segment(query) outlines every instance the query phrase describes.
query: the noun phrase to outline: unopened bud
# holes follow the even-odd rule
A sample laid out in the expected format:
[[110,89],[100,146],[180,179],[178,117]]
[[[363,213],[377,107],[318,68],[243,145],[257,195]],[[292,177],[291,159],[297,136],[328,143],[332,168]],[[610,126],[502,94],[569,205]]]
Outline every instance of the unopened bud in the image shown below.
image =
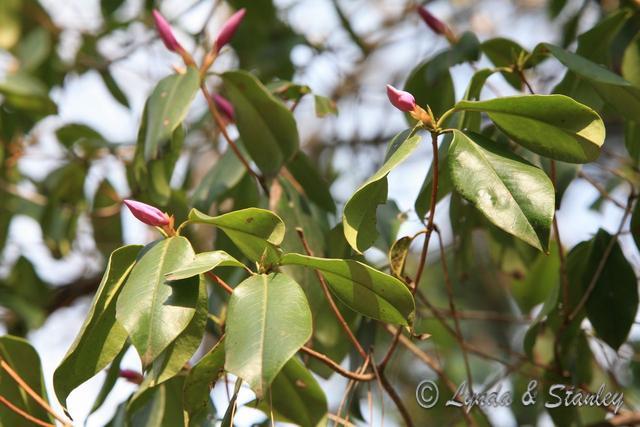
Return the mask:
[[179,44],[174,35],[170,25],[166,19],[161,15],[159,11],[154,9],[152,13],[156,28],[160,37],[164,44],[170,51],[177,52],[184,50],[180,44]]
[[235,13],[226,21],[216,39],[215,44],[215,51],[219,52],[221,48],[230,42],[243,19],[246,13],[246,9],[242,8]]
[[410,93],[405,91],[399,90],[390,85],[386,86],[387,91],[387,95],[392,105],[398,109],[404,112],[409,112],[413,111],[416,107],[416,102],[414,96]]
[[132,200],[124,200],[124,203],[135,217],[142,222],[148,225],[162,227],[170,224],[170,217],[165,213],[154,207],[144,203]]
[[144,379],[144,377],[139,372],[132,370],[126,369],[122,369],[124,370],[120,370],[119,375],[120,378],[123,378],[132,383],[140,385]]
[[443,22],[437,18],[432,14],[424,7],[420,6],[417,10],[422,19],[429,28],[435,33],[446,37],[450,43],[457,43],[457,38],[451,29]]
[[231,121],[235,121],[235,115],[233,105],[227,99],[222,96],[218,94],[212,94],[213,100],[216,106],[227,119],[227,120]]

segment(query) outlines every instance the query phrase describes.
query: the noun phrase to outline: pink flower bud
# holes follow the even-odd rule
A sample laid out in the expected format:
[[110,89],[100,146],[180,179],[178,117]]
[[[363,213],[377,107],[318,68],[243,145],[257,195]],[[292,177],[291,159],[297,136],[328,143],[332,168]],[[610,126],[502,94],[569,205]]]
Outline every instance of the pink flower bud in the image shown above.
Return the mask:
[[141,384],[144,378],[139,372],[132,370],[126,369],[124,369],[119,371],[119,377],[123,378],[132,383],[137,384]]
[[213,99],[216,106],[226,117],[229,121],[234,121],[235,117],[234,109],[231,103],[227,99],[222,96],[218,94],[213,94]]
[[160,37],[164,44],[170,51],[177,52],[183,49],[176,39],[173,33],[170,25],[165,18],[161,15],[159,11],[154,9],[152,12],[156,28]]
[[142,222],[148,225],[161,227],[169,224],[170,220],[169,216],[158,209],[144,203],[132,200],[124,200],[125,204],[136,218]]
[[392,105],[398,109],[404,112],[412,112],[416,107],[416,102],[414,96],[408,92],[397,89],[390,85],[387,85],[387,95]]
[[239,10],[230,17],[223,26],[215,42],[215,49],[218,53],[222,47],[229,43],[243,19],[246,13],[246,9],[243,8]]
[[418,7],[417,11],[423,20],[430,29],[437,34],[447,36],[452,33],[446,24],[441,21],[433,15],[424,7]]

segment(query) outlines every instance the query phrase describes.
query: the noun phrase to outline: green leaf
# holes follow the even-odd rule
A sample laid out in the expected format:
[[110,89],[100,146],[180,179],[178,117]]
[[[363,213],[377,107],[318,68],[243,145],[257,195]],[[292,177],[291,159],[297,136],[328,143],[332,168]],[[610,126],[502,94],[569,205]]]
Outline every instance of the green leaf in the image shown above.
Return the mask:
[[338,109],[335,102],[329,98],[322,96],[318,95],[314,95],[314,99],[315,111],[316,116],[322,118],[328,115],[338,115]]
[[208,300],[206,284],[205,278],[200,277],[198,295],[198,301],[196,307],[196,311],[188,326],[180,334],[153,362],[140,388],[151,387],[155,386],[173,377],[180,372],[195,353],[201,344],[204,335],[208,312]]
[[622,62],[622,74],[625,79],[636,86],[640,88],[640,35],[634,38],[624,51]]
[[[530,53],[517,43],[509,39],[499,37],[484,41],[479,47],[482,51],[496,67],[510,67],[518,64],[519,60]],[[511,86],[518,90],[522,89],[522,82],[517,73],[507,72],[501,72],[502,75]]]
[[0,80],[0,94],[4,96],[3,104],[4,102],[16,109],[36,114],[38,117],[57,113],[57,105],[49,98],[47,87],[39,80],[25,73],[19,73],[17,74],[9,74]]
[[296,124],[293,115],[283,103],[273,96],[263,84],[250,73],[243,71],[230,71],[222,75],[225,90],[235,110],[237,127],[245,147],[262,172],[266,175],[271,176],[277,175],[281,167],[298,151],[299,139]]
[[270,415],[272,409],[276,420],[294,424],[304,427],[318,427],[328,411],[327,399],[324,392],[313,376],[302,363],[296,357],[292,357],[285,365],[282,370],[275,378],[270,389],[270,396],[258,403],[257,408],[262,410],[265,414]]
[[329,185],[317,169],[313,161],[302,151],[298,151],[295,156],[291,159],[287,165],[287,169],[295,179],[302,187],[307,197],[316,204],[327,211],[334,213],[336,209],[335,203],[329,189]]
[[181,280],[201,274],[214,269],[217,267],[236,267],[245,268],[245,265],[224,251],[218,250],[220,251],[211,251],[197,254],[192,261],[179,269],[168,273],[165,275],[167,280]]
[[253,261],[263,261],[272,262],[278,258],[278,251],[277,246],[282,242],[285,232],[285,225],[279,216],[267,210],[258,208],[248,208],[213,217],[205,214],[193,208],[189,214],[189,221],[196,223],[201,223],[213,225],[222,229],[240,250]]
[[137,262],[118,297],[116,305],[116,319],[128,332],[130,340],[140,355],[144,366],[149,366],[188,326],[195,314],[199,291],[199,281],[197,277],[170,283],[165,279],[165,274],[175,270],[191,262],[195,255],[189,241],[183,237],[171,237],[146,245],[144,254]]
[[637,122],[633,121],[626,121],[624,125],[624,140],[625,146],[632,162],[632,166],[638,167],[640,164],[640,127]]
[[215,346],[192,367],[185,380],[184,387],[184,400],[185,410],[192,416],[205,408],[210,398],[209,394],[218,377],[223,372],[225,357],[224,340],[220,340]]
[[597,159],[605,137],[604,123],[598,114],[590,108],[562,95],[529,95],[499,98],[483,101],[460,101],[456,106],[456,110],[482,111],[487,113],[496,126],[516,142],[541,155],[558,160],[574,163],[586,163]]
[[404,283],[395,278],[358,261],[337,259],[325,259],[292,253],[284,255],[281,260],[281,265],[301,265],[320,270],[326,279],[330,289],[345,305],[362,314],[384,322],[405,325],[412,323],[415,315],[415,303],[410,291]]
[[[596,279],[594,287],[586,302],[586,314],[598,335],[616,351],[624,343],[634,322],[638,307],[638,294],[637,279],[633,269],[625,257],[616,238],[601,229],[591,241],[582,245],[586,247],[580,255],[581,268],[575,269],[576,273],[571,275],[571,283],[579,284],[577,295],[571,299],[577,303],[588,289],[595,277]],[[611,244],[611,250],[606,253]],[[616,307],[612,312],[611,307]]]
[[216,162],[202,179],[193,194],[192,199],[192,203],[194,207],[202,211],[209,211],[213,203],[220,197],[224,195],[237,185],[247,173],[237,156],[231,149],[228,149]]
[[376,211],[377,205],[387,202],[387,176],[391,170],[404,161],[417,147],[421,138],[417,135],[411,136],[412,130],[405,130],[394,137],[387,150],[384,163],[379,170],[362,185],[358,188],[345,205],[343,213],[343,220],[344,234],[351,247],[360,253],[367,249],[374,243],[378,236],[378,232],[376,228]]
[[182,390],[184,382],[184,376],[176,376],[170,380],[156,387],[146,389],[136,400],[130,402],[127,408],[128,421],[126,425],[138,427],[186,427],[185,419],[183,411]]
[[[9,335],[0,336],[0,359],[5,361],[28,385],[46,401],[47,395],[39,356],[35,349],[25,339]],[[54,424],[51,416],[18,386],[16,382],[12,379],[2,370],[0,377],[0,395],[17,407],[40,420]],[[34,424],[11,410],[3,404],[0,408],[0,418],[3,426],[20,427],[32,427]]]
[[[495,72],[491,69],[483,69],[476,71],[473,75],[463,98],[465,100],[475,101],[480,99],[481,93],[487,79]],[[459,126],[458,124],[459,129],[467,130],[475,132],[480,132],[481,128],[481,116],[480,112],[466,111],[460,112]]]
[[198,90],[200,82],[198,70],[189,66],[185,74],[177,74],[166,77],[160,81],[147,101],[143,120],[145,128],[144,141],[144,157],[146,161],[157,158],[159,151],[170,138],[172,134],[183,121]]
[[71,391],[103,369],[120,353],[127,340],[127,332],[116,320],[116,301],[121,289],[133,267],[141,247],[140,245],[122,247],[113,252],[107,265],[104,275],[85,321],[77,337],[53,375],[53,382],[57,397],[65,406],[68,395]]
[[106,87],[115,100],[119,103],[126,108],[130,108],[129,100],[126,95],[122,90],[117,82],[112,75],[108,69],[100,70],[100,75]]
[[258,275],[248,278],[235,288],[229,302],[226,328],[225,351],[225,369],[248,382],[258,398],[262,398],[276,376],[288,360],[305,344],[312,334],[312,322],[311,313],[304,292],[294,280],[282,273],[266,275]]
[[492,141],[478,134],[467,134],[454,130],[454,138],[449,151],[448,168],[455,189],[485,215],[489,221],[505,231],[523,240],[537,249],[545,251],[548,249],[550,229],[555,210],[553,185],[544,172],[510,152],[498,146]]
[[410,247],[413,240],[412,236],[404,236],[394,242],[389,252],[389,264],[391,273],[396,277],[402,278],[407,256],[408,256]]

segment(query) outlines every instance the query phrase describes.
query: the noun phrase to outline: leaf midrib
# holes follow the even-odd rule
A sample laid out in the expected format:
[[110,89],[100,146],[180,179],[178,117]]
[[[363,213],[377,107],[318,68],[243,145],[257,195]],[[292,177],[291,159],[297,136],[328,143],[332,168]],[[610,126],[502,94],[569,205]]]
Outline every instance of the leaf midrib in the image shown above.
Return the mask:
[[[158,296],[160,286],[161,272],[164,265],[169,246],[173,243],[173,240],[167,240],[167,244],[162,248],[161,256],[154,272],[155,277],[153,282],[153,289],[151,309],[151,313],[149,319],[149,333],[147,337],[146,344],[146,349],[145,354],[149,352],[153,335],[154,329],[154,321],[156,314],[156,304]],[[157,275],[155,274],[157,271]]]

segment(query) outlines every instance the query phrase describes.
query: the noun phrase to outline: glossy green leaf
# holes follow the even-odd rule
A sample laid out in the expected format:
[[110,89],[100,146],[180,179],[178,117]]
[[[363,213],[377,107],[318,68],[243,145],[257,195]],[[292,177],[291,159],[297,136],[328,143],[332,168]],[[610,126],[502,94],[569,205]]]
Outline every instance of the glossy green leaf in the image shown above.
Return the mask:
[[[496,67],[511,67],[515,65],[530,53],[516,42],[509,39],[499,37],[484,41],[479,47],[482,51]],[[520,90],[523,84],[517,73],[507,72],[500,73],[514,89]]]
[[[491,69],[482,69],[475,72],[473,75],[465,93],[463,100],[475,101],[479,100],[487,79],[495,72]],[[463,111],[459,113],[459,122],[458,129],[467,130],[475,132],[480,132],[481,128],[481,113],[474,111]]]
[[224,340],[221,340],[191,368],[185,380],[184,387],[184,398],[185,410],[191,415],[198,413],[207,406],[207,403],[210,399],[209,395],[214,384],[219,376],[223,371],[225,358],[224,344]]
[[165,142],[169,140],[172,134],[184,119],[199,88],[200,82],[198,70],[189,66],[185,74],[175,74],[162,79],[157,85],[146,103],[144,120],[145,124],[144,145],[144,159],[148,161],[157,157]]
[[78,335],[63,360],[54,373],[53,377],[54,387],[58,398],[65,406],[68,395],[71,391],[103,369],[119,354],[127,340],[127,332],[116,320],[116,302],[121,289],[133,267],[141,246],[123,246],[112,253],[100,285],[86,319]]
[[186,328],[152,363],[140,388],[155,386],[177,375],[185,366],[198,349],[203,339],[208,313],[208,299],[205,279],[201,277],[199,282],[198,299],[196,307],[196,312]]
[[544,251],[548,249],[550,229],[555,210],[553,185],[544,172],[508,151],[497,146],[494,142],[476,134],[467,134],[454,130],[454,138],[449,151],[448,168],[455,190],[483,213],[489,221],[505,231],[523,240],[534,247]]
[[[440,143],[438,149],[438,165],[439,171],[438,190],[436,200],[438,202],[451,192],[453,188],[450,175],[442,172],[446,169],[449,148],[452,140],[452,134],[445,134]],[[431,164],[423,182],[415,202],[414,207],[419,218],[425,218],[430,208],[431,199],[431,195],[433,187],[433,168]]]
[[192,261],[181,268],[177,270],[170,272],[165,275],[167,280],[181,280],[201,274],[214,269],[217,267],[234,267],[245,268],[244,264],[234,258],[224,251],[211,251],[197,254]]
[[118,297],[116,305],[116,319],[127,330],[130,340],[140,355],[144,366],[149,366],[186,328],[195,314],[199,291],[199,279],[195,277],[181,281],[168,282],[165,277],[166,273],[173,271],[191,262],[195,255],[189,241],[183,237],[172,237],[151,243],[145,248],[145,252],[137,262]]
[[230,71],[222,74],[225,90],[235,110],[237,127],[245,147],[255,162],[263,173],[270,176],[275,176],[283,165],[297,152],[299,143],[298,131],[293,115],[285,105],[271,94],[268,90],[256,77],[245,71]]
[[294,424],[304,427],[314,427],[319,426],[326,415],[328,410],[327,400],[324,392],[315,379],[303,364],[296,357],[292,357],[285,365],[282,370],[275,378],[270,389],[270,396],[263,400],[256,406],[269,416],[272,408],[275,420]]
[[554,159],[574,163],[586,163],[597,159],[605,137],[605,129],[603,121],[595,111],[563,95],[529,95],[498,98],[485,101],[461,101],[455,106],[458,110],[481,111],[486,112],[496,126],[516,142],[537,153]]
[[300,265],[320,270],[326,279],[330,289],[345,305],[358,312],[375,319],[385,322],[404,325],[411,324],[414,318],[415,302],[407,286],[399,280],[358,261],[337,259],[325,259],[292,253],[282,256],[281,265]]
[[189,221],[196,223],[201,223],[213,225],[222,229],[240,250],[249,258],[254,261],[265,261],[270,262],[277,259],[277,246],[283,241],[285,230],[285,225],[277,215],[267,210],[258,208],[248,208],[213,217],[194,209],[189,214]]
[[[47,394],[43,377],[40,359],[37,352],[25,339],[9,335],[5,335],[0,338],[0,359],[5,361],[32,389],[47,401]],[[17,407],[40,420],[53,424],[53,420],[51,416],[18,386],[16,382],[3,371],[0,377],[0,395]],[[20,427],[32,427],[34,424],[11,410],[3,404],[0,407],[0,420],[3,426]]]
[[271,383],[285,364],[311,337],[312,329],[312,321],[311,314],[305,294],[296,282],[283,273],[266,275],[251,276],[235,288],[229,302],[226,327],[225,350],[225,369],[246,381],[251,387],[259,398],[263,397]]
[[130,401],[127,410],[128,425],[138,427],[186,427],[186,423],[182,406],[183,406],[182,390],[184,382],[184,376],[177,376],[156,387],[146,389],[135,401]]
[[421,138],[417,135],[411,136],[411,130],[405,130],[394,137],[387,150],[384,163],[379,170],[362,185],[358,188],[345,205],[343,213],[343,220],[344,234],[351,247],[361,253],[374,243],[378,236],[378,232],[376,228],[376,211],[377,205],[387,202],[387,176],[392,170],[406,159],[417,147]]

